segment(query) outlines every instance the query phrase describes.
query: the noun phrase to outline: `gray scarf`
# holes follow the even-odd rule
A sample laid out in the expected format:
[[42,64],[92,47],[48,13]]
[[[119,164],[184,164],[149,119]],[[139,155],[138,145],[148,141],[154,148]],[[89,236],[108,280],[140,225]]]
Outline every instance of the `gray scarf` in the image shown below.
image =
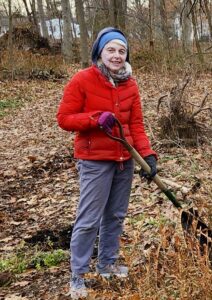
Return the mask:
[[100,58],[97,62],[97,66],[101,72],[112,84],[112,85],[116,86],[119,82],[122,82],[128,80],[129,76],[130,78],[132,74],[132,70],[131,65],[127,62],[125,62],[125,65],[117,72],[119,73],[114,73],[107,68],[103,63],[101,59]]

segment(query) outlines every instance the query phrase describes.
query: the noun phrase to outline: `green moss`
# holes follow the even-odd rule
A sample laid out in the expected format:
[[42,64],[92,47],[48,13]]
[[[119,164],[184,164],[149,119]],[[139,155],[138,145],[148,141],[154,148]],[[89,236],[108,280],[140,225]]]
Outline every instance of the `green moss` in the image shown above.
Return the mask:
[[68,251],[65,251],[61,249],[59,249],[49,252],[37,252],[33,257],[29,254],[25,254],[21,252],[18,252],[9,257],[0,260],[0,271],[9,271],[13,273],[22,273],[27,269],[31,268],[35,268],[39,270],[46,267],[50,268],[51,267],[59,265],[61,262],[67,260],[69,255]]
[[8,114],[12,111],[22,106],[23,104],[23,103],[20,99],[14,98],[7,98],[5,99],[0,99],[0,117],[3,117]]

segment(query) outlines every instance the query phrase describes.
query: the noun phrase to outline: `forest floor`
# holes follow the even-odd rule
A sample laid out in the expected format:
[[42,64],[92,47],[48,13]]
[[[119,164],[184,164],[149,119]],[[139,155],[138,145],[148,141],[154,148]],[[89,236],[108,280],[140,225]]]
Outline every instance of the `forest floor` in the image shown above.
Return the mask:
[[[69,286],[69,256],[68,252],[70,233],[74,221],[79,192],[78,179],[72,147],[73,135],[62,130],[57,125],[55,116],[65,82],[41,81],[43,80],[19,81],[6,82],[0,82],[0,101],[13,101],[15,105],[4,108],[0,121],[1,150],[0,177],[1,200],[0,205],[0,269],[0,299],[59,299],[71,299],[67,294]],[[147,300],[196,299],[207,300],[212,299],[212,271],[208,262],[208,254],[201,255],[198,250],[198,243],[193,239],[185,240],[180,219],[180,213],[160,192],[154,184],[149,185],[145,182],[141,182],[136,167],[134,177],[128,214],[121,239],[121,258],[130,268],[129,278],[104,280],[95,275],[94,268],[96,259],[95,252],[91,264],[91,272],[88,276],[89,295],[88,299],[125,299],[132,300],[143,299]],[[205,222],[212,228],[211,146],[209,141],[197,146],[186,147],[178,145],[170,147],[159,135],[160,129],[158,123],[157,102],[161,95],[168,92],[176,82],[176,76],[149,73],[145,74],[138,71],[136,75],[142,95],[145,124],[154,148],[159,153],[158,173],[183,202],[185,206],[194,205]],[[190,99],[196,103],[202,100],[205,90],[212,94],[212,76],[207,73],[192,78],[189,88]],[[51,253],[62,257],[61,263],[55,263],[56,257],[52,258]],[[210,122],[205,110],[203,121]],[[41,259],[46,252],[49,263]]]

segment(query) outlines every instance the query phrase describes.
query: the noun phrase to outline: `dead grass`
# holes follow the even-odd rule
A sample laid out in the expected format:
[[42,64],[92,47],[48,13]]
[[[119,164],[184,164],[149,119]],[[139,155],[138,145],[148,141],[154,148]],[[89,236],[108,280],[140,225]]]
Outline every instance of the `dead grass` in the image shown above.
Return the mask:
[[[125,256],[127,259],[127,263],[132,266],[133,287],[130,283],[126,285],[125,293],[134,290],[140,295],[138,299],[147,300],[175,299],[192,300],[190,299],[209,300],[212,296],[212,288],[211,286],[212,272],[210,268],[207,255],[201,256],[198,247],[198,242],[190,241],[190,243],[186,243],[180,228],[171,229],[169,225],[161,226],[158,230],[158,234],[151,242],[145,251],[139,249],[139,243],[132,244],[131,252],[125,252]],[[123,299],[132,299],[127,297]]]
[[[154,51],[150,49],[148,44],[144,42],[142,45],[138,44],[136,41],[132,41],[133,47],[130,48],[130,59],[134,68],[147,72],[152,72],[152,71],[160,73],[167,73],[177,75],[175,74],[182,75],[182,70],[186,70],[190,74],[196,74],[204,72],[211,72],[212,68],[212,53],[209,47],[210,45],[206,43],[201,46],[207,50],[203,53],[204,58],[204,63],[202,63],[198,60],[198,56],[195,49],[193,49],[193,54],[185,55],[182,50],[182,46],[177,42],[172,44],[170,57],[161,45],[155,45]],[[209,48],[209,50],[206,49]]]
[[[55,74],[56,77],[62,77],[68,73],[68,66],[65,65],[61,56],[62,55],[47,55],[40,53],[35,54],[29,51],[14,50],[13,55],[13,61],[12,70],[15,78],[22,78],[26,79],[39,71],[46,72],[50,74]],[[0,68],[0,79],[7,79],[11,77],[11,71],[10,60],[7,50],[2,53]]]

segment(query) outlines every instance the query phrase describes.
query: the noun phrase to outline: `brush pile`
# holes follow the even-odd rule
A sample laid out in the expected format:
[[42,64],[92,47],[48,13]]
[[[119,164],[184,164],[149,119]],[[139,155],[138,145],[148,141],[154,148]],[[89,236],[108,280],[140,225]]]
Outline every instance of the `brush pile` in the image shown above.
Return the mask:
[[[212,113],[212,109],[207,103],[210,96],[206,91],[203,98],[198,104],[191,102],[189,94],[187,90],[190,79],[189,77],[185,77],[183,81],[172,87],[169,93],[160,97],[158,101],[157,110],[160,115],[159,122],[160,130],[160,134],[162,138],[168,139],[168,143],[172,145],[198,146],[198,145],[208,141],[212,134],[212,130],[210,122]],[[197,120],[197,116],[204,111],[201,117],[201,120]]]
[[[14,27],[12,34],[13,36],[13,40],[14,46],[16,49],[29,50],[35,50],[46,49],[46,55],[50,51],[50,47],[49,43],[47,39],[39,35],[38,32],[34,31],[32,28],[28,27]],[[7,33],[3,35],[0,39],[0,48],[3,50],[7,48],[8,42],[8,38],[9,34],[7,31]]]

